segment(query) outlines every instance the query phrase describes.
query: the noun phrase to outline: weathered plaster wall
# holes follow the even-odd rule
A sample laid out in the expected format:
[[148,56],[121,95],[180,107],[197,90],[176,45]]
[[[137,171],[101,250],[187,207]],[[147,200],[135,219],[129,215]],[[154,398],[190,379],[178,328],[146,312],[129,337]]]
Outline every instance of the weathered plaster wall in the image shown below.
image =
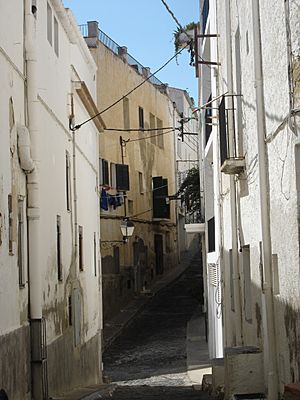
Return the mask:
[[[133,293],[142,289],[146,282],[147,287],[155,278],[154,234],[159,233],[163,234],[165,271],[169,268],[175,267],[177,248],[175,230],[175,204],[171,201],[171,216],[170,221],[152,223],[152,177],[161,176],[168,179],[169,194],[175,194],[174,136],[172,132],[167,133],[160,137],[161,141],[160,146],[157,137],[148,139],[143,138],[156,135],[158,131],[146,132],[132,132],[106,131],[100,135],[100,157],[114,163],[122,163],[120,140],[120,135],[126,141],[130,140],[124,148],[124,163],[129,165],[130,190],[126,193],[128,201],[126,213],[134,223],[135,229],[133,237],[124,245],[120,245],[120,271],[113,277],[111,269],[113,265],[113,246],[108,243],[104,243],[101,249],[103,264],[105,268],[104,288],[105,316],[111,316],[120,306],[125,304]],[[98,43],[98,48],[90,49],[99,68],[97,73],[98,91],[98,106],[101,111],[142,82],[145,78],[137,73],[135,69],[101,43]],[[144,111],[144,128],[150,128],[150,113],[162,121],[162,127],[172,127],[173,107],[172,103],[164,92],[147,81],[138,89],[128,96],[128,114],[130,128],[137,129],[139,125],[138,107],[142,107]],[[101,210],[101,241],[122,240],[120,229],[120,222],[125,211],[124,205],[114,209],[110,207],[109,211]],[[107,128],[125,129],[123,100],[102,115]],[[134,272],[137,267],[134,258],[134,243],[142,241],[147,253],[147,259],[143,260],[143,272],[138,274]],[[143,191],[140,187],[139,173],[142,173]],[[117,192],[113,188],[107,192],[113,195]],[[132,278],[131,283],[127,283],[129,274]],[[126,285],[131,285],[129,290]],[[113,288],[113,292],[108,291]]]
[[[279,377],[281,384],[299,380],[299,282],[299,247],[297,205],[295,145],[298,139],[296,134],[290,129],[288,116],[290,110],[287,35],[284,2],[272,1],[261,1],[260,3],[266,130],[269,178],[270,212],[272,247],[272,253],[278,256],[278,275],[273,265],[274,279],[279,281],[279,290],[274,292],[275,322]],[[244,304],[244,273],[241,260],[239,264],[241,289],[243,338],[246,345],[255,345],[262,347],[263,343],[262,338],[265,333],[263,327],[264,312],[261,302],[261,253],[260,244],[261,238],[257,149],[256,112],[254,78],[254,63],[252,25],[251,1],[246,0],[242,2],[231,2],[233,75],[234,87],[236,88],[238,75],[236,68],[236,43],[239,36],[241,49],[242,128],[243,148],[246,164],[245,174],[238,176],[238,194],[239,246],[250,245],[251,273],[252,321],[246,321]],[[225,2],[218,2],[219,59],[221,63],[219,81],[221,93],[226,91],[226,81]],[[293,59],[293,77],[297,76],[297,56],[299,52],[299,2],[290,2],[290,16]],[[224,246],[225,255],[231,247],[229,192],[228,178],[222,175]],[[232,318],[229,278],[225,279],[225,306],[228,318]],[[234,328],[226,330],[226,336],[234,340]],[[297,104],[297,84],[295,79],[295,96]],[[225,269],[229,264],[229,259],[225,257]]]
[[[20,399],[30,399],[30,364],[29,329],[27,321],[28,311],[28,289],[26,239],[26,233],[24,237],[24,286],[19,286],[19,277],[17,237],[18,229],[18,199],[23,198],[26,204],[26,185],[25,176],[20,167],[19,163],[17,143],[17,124],[25,125],[23,45],[23,6],[17,1],[12,1],[1,7],[0,18],[0,85],[1,89],[0,108],[0,146],[1,150],[0,165],[0,387],[7,391],[9,398]],[[8,195],[12,195],[12,212],[9,216],[8,201]],[[12,252],[9,248],[9,239],[10,234],[13,242]],[[26,232],[26,218],[24,224],[24,232]],[[10,217],[12,225],[10,231],[9,226]],[[27,207],[24,203],[24,213]],[[15,25],[12,21],[19,21]]]

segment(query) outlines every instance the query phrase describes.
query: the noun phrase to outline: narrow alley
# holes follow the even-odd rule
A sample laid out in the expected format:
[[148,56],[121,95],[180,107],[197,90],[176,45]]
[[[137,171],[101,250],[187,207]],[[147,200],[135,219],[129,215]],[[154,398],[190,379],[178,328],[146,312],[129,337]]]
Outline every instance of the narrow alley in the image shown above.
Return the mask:
[[104,373],[115,387],[112,396],[112,400],[135,399],[173,399],[187,400],[208,398],[208,394],[200,391],[200,385],[191,381],[188,372],[188,361],[190,357],[188,353],[193,351],[188,345],[189,338],[188,325],[194,315],[200,315],[200,306],[202,302],[202,295],[201,291],[202,279],[199,267],[199,256],[196,256],[190,264],[186,271],[176,280],[163,289],[147,303],[143,310],[134,321],[115,341],[104,353]]

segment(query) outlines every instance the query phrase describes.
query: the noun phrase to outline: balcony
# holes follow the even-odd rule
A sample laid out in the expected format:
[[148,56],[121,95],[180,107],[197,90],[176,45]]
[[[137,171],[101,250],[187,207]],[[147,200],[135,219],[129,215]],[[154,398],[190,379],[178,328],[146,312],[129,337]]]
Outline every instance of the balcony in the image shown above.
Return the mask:
[[221,168],[221,172],[231,175],[237,175],[243,172],[245,168],[245,160],[243,156],[238,153],[236,141],[235,127],[234,114],[235,116],[234,100],[232,101],[233,107],[232,111],[233,125],[233,136],[234,142],[231,150],[229,143],[228,126],[228,112],[229,110],[225,108],[225,101],[226,97],[224,95],[219,107],[219,122],[220,144],[220,152]]

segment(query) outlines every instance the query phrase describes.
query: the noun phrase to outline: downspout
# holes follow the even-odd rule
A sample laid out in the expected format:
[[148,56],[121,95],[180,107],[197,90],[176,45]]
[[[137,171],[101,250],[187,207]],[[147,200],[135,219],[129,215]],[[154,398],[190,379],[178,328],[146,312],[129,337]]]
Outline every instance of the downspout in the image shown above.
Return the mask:
[[77,264],[78,256],[78,211],[77,202],[78,204],[77,195],[77,184],[76,161],[76,134],[77,130],[73,128],[75,124],[74,123],[75,119],[74,106],[74,101],[73,94],[71,94],[71,113],[69,117],[69,129],[72,135],[72,158],[73,180],[73,204],[74,226],[74,236],[73,240],[74,246],[74,250],[72,260],[72,264],[71,269],[72,273],[72,277],[76,280],[78,272]]
[[32,399],[39,400],[44,398],[45,392],[43,389],[43,357],[42,324],[42,278],[41,245],[40,213],[39,184],[40,179],[38,154],[39,144],[38,102],[37,93],[37,47],[36,38],[37,36],[36,19],[33,13],[31,1],[25,0],[24,4],[25,22],[25,32],[24,36],[25,46],[26,75],[27,91],[28,123],[28,128],[30,133],[31,149],[31,154],[35,167],[33,171],[27,175],[27,187],[28,199],[27,203],[29,264],[29,290],[30,294],[29,301],[31,335]]
[[[177,152],[177,145],[176,147],[177,136],[175,128],[176,128],[176,103],[172,102],[173,107],[172,116],[173,137],[174,153],[174,162],[175,184],[175,193],[177,194],[179,188],[178,187],[178,163],[176,162]],[[177,262],[180,263],[181,259],[181,254],[179,242],[180,234],[179,232],[180,226],[178,226],[179,222],[178,209],[178,200],[176,200],[175,203],[175,214],[176,230],[177,252]]]
[[263,253],[264,277],[263,290],[263,298],[265,303],[266,317],[264,330],[266,334],[264,336],[264,351],[267,353],[265,359],[265,371],[267,371],[268,379],[267,385],[268,391],[268,399],[272,400],[278,398],[278,393],[279,389],[278,384],[277,361],[277,353],[273,297],[272,278],[272,251],[270,221],[269,188],[268,161],[265,139],[266,135],[265,120],[264,92],[263,87],[263,76],[260,21],[259,0],[252,0],[253,34],[254,65],[255,73],[256,108],[257,124],[258,157],[259,161],[259,176],[260,196],[261,218]]
[[[238,240],[237,217],[236,181],[234,175],[230,175],[230,198],[231,220],[232,250],[233,277],[234,296],[235,318],[236,345],[240,346],[243,344],[242,325],[241,295],[240,282],[238,251]],[[227,81],[228,95],[227,99],[228,103],[228,112],[229,154],[231,157],[234,153],[235,144],[234,139],[234,134],[233,101],[233,81],[232,53],[231,30],[231,0],[226,0],[226,49],[227,71]]]

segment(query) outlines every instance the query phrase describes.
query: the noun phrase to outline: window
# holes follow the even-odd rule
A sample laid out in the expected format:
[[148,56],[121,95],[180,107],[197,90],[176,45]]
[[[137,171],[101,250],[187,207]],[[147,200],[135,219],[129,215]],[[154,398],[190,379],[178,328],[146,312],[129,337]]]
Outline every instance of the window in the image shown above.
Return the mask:
[[129,99],[125,97],[124,99],[123,97],[123,113],[124,125],[124,129],[130,129],[130,121],[129,104]]
[[168,179],[166,179],[160,176],[161,177],[154,177],[152,178],[153,188],[153,218],[162,218],[169,219],[170,217],[170,206],[171,205],[167,204],[166,199],[168,195]]
[[58,280],[61,281],[62,281],[63,277],[62,272],[61,253],[61,218],[58,214],[56,223],[57,227],[56,243],[57,253],[57,272]]
[[52,47],[52,10],[48,2],[47,4],[47,37],[48,41]]
[[109,176],[108,161],[105,160],[100,158],[99,161],[99,169],[100,181],[100,185],[109,185]]
[[[210,137],[210,135],[212,131],[212,107],[210,103],[205,109],[205,133],[206,143],[207,143]],[[210,102],[212,98],[211,94],[206,102]]]
[[68,152],[66,152],[66,161],[65,159],[66,165],[66,202],[67,210],[70,211],[71,211],[71,169],[70,156]]
[[161,129],[163,126],[163,122],[158,117],[157,120],[157,129],[158,127],[157,135],[159,135],[155,138],[157,138],[157,143],[160,148],[162,148],[164,147],[164,143],[163,130]]
[[21,288],[25,287],[26,280],[25,273],[26,269],[25,264],[26,260],[25,255],[25,220],[24,215],[25,217],[24,204],[24,200],[23,198],[19,198],[18,203],[18,257],[19,279],[19,285]]
[[214,252],[215,250],[215,219],[214,217],[207,221],[208,225],[208,252]]
[[129,179],[129,169],[128,165],[122,164],[116,164],[116,182],[117,190],[123,191],[127,191],[130,190]]
[[94,231],[94,275],[97,276],[97,247],[96,234]]
[[79,263],[79,270],[82,271],[83,271],[84,264],[83,255],[83,227],[81,226],[79,226],[79,241],[78,245]]
[[[155,129],[156,127],[155,121],[155,117],[151,112],[149,115],[150,129]],[[156,138],[158,137],[154,136],[158,133],[154,130],[152,131],[150,131],[151,137],[152,135],[151,139],[151,143],[156,144]]]
[[139,120],[139,127],[140,129],[144,129],[144,111],[142,107],[140,107],[138,108]]
[[138,172],[139,188],[139,190],[140,194],[144,194],[144,189],[143,174],[140,172]]
[[57,56],[59,56],[59,37],[58,22],[55,16],[54,19],[54,50]]

